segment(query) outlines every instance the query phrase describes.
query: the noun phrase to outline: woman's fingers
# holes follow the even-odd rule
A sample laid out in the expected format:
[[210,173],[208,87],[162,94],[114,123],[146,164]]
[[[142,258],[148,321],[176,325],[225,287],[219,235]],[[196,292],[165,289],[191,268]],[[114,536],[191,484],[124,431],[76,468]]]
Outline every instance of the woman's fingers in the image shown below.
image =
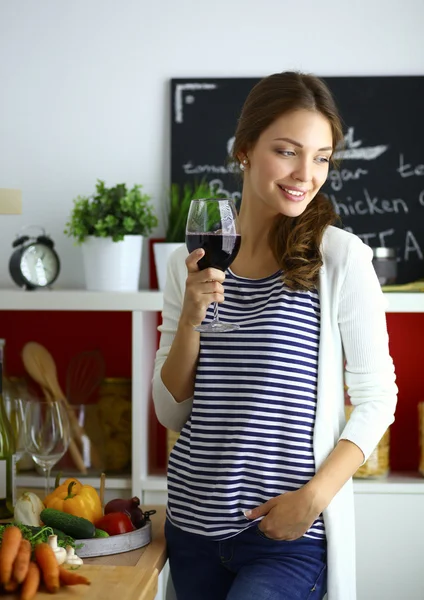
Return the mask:
[[189,276],[194,274],[198,275],[192,280],[199,282],[214,281],[223,282],[225,278],[224,272],[219,269],[214,268],[210,268],[199,270],[198,263],[204,255],[205,253],[203,249],[198,249],[189,254],[186,260],[186,264]]
[[200,248],[190,253],[185,262],[187,267],[188,273],[195,273],[199,271],[198,262],[204,255],[205,251]]
[[181,318],[193,325],[197,325],[201,323],[205,317],[207,308],[210,304],[216,302],[221,304],[224,300],[224,290],[223,283],[225,279],[225,275],[223,271],[213,268],[199,270],[198,262],[204,255],[204,250],[198,249],[190,254],[186,259],[186,263],[188,274],[186,284],[185,296]]
[[224,288],[222,284],[217,281],[213,281],[209,280],[201,284],[201,288],[200,286],[199,291],[201,294],[212,294],[222,296],[223,299],[224,297]]

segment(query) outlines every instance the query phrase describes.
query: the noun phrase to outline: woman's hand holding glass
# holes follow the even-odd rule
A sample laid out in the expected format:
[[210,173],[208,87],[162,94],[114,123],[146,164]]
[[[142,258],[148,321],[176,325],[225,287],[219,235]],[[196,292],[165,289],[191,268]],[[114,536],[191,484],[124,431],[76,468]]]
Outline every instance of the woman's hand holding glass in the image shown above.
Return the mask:
[[[196,260],[196,268],[204,273],[196,277],[195,281],[203,284],[202,294],[216,296],[217,300],[213,299],[214,315],[212,322],[196,324],[195,329],[202,332],[226,332],[239,329],[239,325],[235,323],[221,322],[218,315],[218,302],[223,300],[223,290],[221,285],[215,286],[215,283],[221,284],[223,280],[222,276],[217,279],[215,274],[219,271],[224,272],[232,263],[239,252],[241,241],[240,226],[234,201],[230,198],[207,198],[191,200],[186,227],[186,244],[189,252],[199,249],[203,249],[203,255]],[[204,300],[199,303],[199,307],[204,305]]]
[[198,327],[205,318],[208,306],[213,303],[220,303],[224,301],[224,289],[222,284],[225,278],[224,272],[219,269],[209,268],[203,270],[199,270],[198,261],[201,260],[205,253],[204,249],[197,249],[190,253],[186,260],[188,275],[186,282],[185,296],[180,321],[182,324],[186,323],[193,327]]

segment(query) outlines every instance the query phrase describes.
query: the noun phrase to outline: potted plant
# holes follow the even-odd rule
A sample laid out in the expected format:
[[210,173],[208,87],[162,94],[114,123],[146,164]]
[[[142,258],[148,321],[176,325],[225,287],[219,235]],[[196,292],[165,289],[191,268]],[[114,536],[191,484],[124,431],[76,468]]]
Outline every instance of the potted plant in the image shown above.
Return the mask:
[[[209,183],[204,178],[200,181],[188,182],[181,186],[175,183],[171,185],[166,217],[166,227],[165,240],[153,244],[154,257],[159,290],[163,290],[165,285],[167,264],[170,255],[179,247],[185,243],[185,232],[189,209],[191,200],[212,197],[212,195]],[[213,193],[213,197],[225,197],[221,194]]]
[[106,187],[105,182],[97,179],[96,193],[89,196],[78,196],[74,200],[74,206],[64,232],[67,236],[75,238],[75,244],[82,247],[87,290],[97,290],[134,291],[138,289],[138,285],[142,253],[143,238],[149,235],[158,222],[151,204],[151,196],[142,193],[142,185],[135,185],[129,190],[125,184],[119,184],[112,187]]

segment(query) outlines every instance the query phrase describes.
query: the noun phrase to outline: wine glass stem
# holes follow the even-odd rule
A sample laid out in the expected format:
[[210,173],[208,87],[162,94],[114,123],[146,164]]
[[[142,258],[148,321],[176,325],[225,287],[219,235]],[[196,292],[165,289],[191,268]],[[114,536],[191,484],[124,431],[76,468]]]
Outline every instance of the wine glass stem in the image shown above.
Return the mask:
[[45,476],[45,494],[47,497],[50,493],[50,480],[51,466],[44,468]]
[[214,322],[219,322],[218,305],[218,304],[216,301],[214,304],[214,316],[213,318]]

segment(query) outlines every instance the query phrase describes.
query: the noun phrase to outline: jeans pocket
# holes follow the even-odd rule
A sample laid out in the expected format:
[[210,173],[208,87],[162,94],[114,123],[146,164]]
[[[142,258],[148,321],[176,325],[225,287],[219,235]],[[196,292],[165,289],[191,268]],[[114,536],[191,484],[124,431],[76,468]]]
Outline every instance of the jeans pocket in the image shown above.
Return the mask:
[[270,542],[274,542],[278,543],[283,541],[285,540],[277,540],[273,538],[268,537],[261,529],[260,531],[259,525],[256,525],[256,532],[258,536]]

